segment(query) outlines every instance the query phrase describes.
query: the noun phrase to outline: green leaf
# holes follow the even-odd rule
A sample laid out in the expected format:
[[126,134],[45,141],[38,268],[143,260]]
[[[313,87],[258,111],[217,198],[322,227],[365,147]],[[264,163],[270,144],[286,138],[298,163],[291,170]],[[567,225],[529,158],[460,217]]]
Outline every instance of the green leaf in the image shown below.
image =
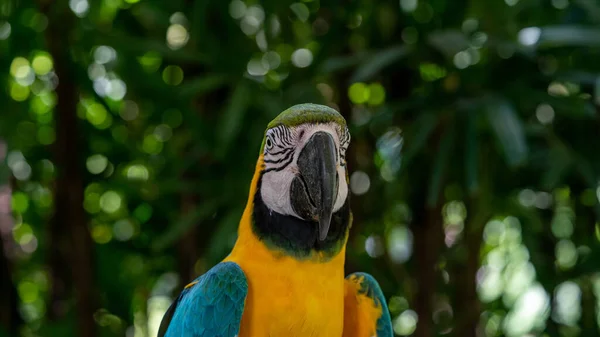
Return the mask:
[[213,91],[223,86],[227,83],[229,79],[222,74],[207,74],[197,78],[183,82],[178,88],[178,92],[181,97],[185,98],[202,95]]
[[421,113],[415,122],[411,129],[411,136],[407,138],[407,149],[404,155],[403,161],[405,162],[405,167],[409,164],[411,160],[423,147],[429,138],[432,132],[438,124],[438,120],[437,115],[430,113]]
[[368,81],[382,70],[398,61],[408,55],[410,51],[409,47],[403,45],[389,48],[378,52],[369,57],[363,64],[358,67],[351,78],[351,83]]
[[512,105],[505,100],[499,99],[493,99],[488,101],[485,107],[489,122],[506,160],[507,164],[511,167],[515,167],[521,165],[526,161],[528,154],[528,149],[522,123]]
[[559,185],[562,180],[562,178],[567,172],[571,168],[572,162],[568,152],[562,149],[555,149],[550,151],[550,155],[548,161],[548,169],[543,172],[541,180],[543,187],[547,190],[551,190],[555,188]]
[[246,81],[242,80],[233,91],[230,98],[225,111],[221,114],[217,132],[218,141],[216,155],[217,157],[222,158],[227,152],[231,144],[241,130],[243,118],[249,103],[250,93],[250,89]]
[[597,23],[600,23],[600,6],[596,0],[574,0],[573,3],[576,4],[584,10],[587,16],[588,17],[592,20]]
[[239,222],[244,210],[244,206],[242,206],[227,210],[227,213],[218,224],[212,237],[214,241],[228,243],[225,245],[211,245],[207,248],[206,257],[209,261],[216,263],[231,251],[237,233],[237,229]]
[[154,252],[160,252],[171,245],[185,234],[188,230],[213,214],[216,210],[219,204],[218,200],[212,200],[203,203],[192,211],[182,216],[181,219],[171,226],[166,232],[159,236],[157,240],[155,240],[151,247]]
[[575,159],[575,163],[577,170],[584,180],[587,185],[591,188],[596,188],[598,183],[598,179],[596,174],[592,165],[588,159],[578,156]]
[[427,203],[428,207],[434,207],[437,205],[443,182],[443,178],[451,153],[455,140],[455,135],[456,133],[454,125],[452,125],[446,129],[441,139],[438,152],[434,162],[433,170],[427,198]]
[[447,57],[454,57],[455,54],[466,49],[470,47],[470,42],[466,35],[462,32],[458,30],[446,30],[442,31],[437,31],[430,33],[427,38],[427,42],[433,47],[438,50]]
[[370,55],[368,52],[362,51],[355,54],[348,56],[340,56],[332,57],[323,62],[320,68],[319,73],[324,74],[335,72],[353,67],[362,62]]
[[[540,28],[539,39],[537,42],[537,47],[556,47],[573,46],[596,47],[600,46],[600,29],[573,25],[562,25],[558,26],[549,26]],[[525,28],[528,29],[536,29],[535,27]]]

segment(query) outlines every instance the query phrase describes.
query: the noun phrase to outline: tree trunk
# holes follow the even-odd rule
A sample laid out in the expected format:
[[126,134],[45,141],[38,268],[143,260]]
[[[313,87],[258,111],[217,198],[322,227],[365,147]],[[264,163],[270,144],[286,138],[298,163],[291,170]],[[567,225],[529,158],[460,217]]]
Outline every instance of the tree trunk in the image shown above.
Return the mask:
[[[16,289],[12,279],[12,275],[10,266],[10,262],[8,258],[4,243],[4,235],[0,229],[0,293],[3,294],[0,298],[0,332],[7,332],[12,336],[16,336],[18,329],[22,323],[22,319],[18,310],[18,299]],[[10,214],[3,214],[0,209],[0,228],[9,228]]]
[[476,337],[481,313],[481,306],[477,292],[477,274],[480,264],[480,250],[482,242],[483,229],[490,216],[489,212],[482,210],[483,206],[476,205],[476,197],[471,199],[468,208],[468,212],[469,216],[465,225],[464,236],[464,245],[466,246],[467,258],[465,265],[456,266],[455,271],[456,287],[455,312],[459,315],[456,327],[456,336]]
[[57,287],[54,296],[61,300],[67,296],[66,292],[71,281],[74,287],[77,319],[77,335],[91,337],[95,336],[95,323],[93,317],[96,307],[93,283],[94,266],[92,255],[92,242],[87,226],[86,214],[83,208],[84,186],[82,173],[83,169],[80,147],[80,134],[76,109],[78,100],[77,87],[71,71],[69,48],[69,40],[73,18],[73,13],[61,2],[56,4],[44,3],[41,10],[49,16],[49,23],[46,32],[46,41],[48,49],[54,61],[55,71],[59,81],[56,91],[57,95],[56,118],[56,140],[53,150],[54,161],[57,171],[54,194],[55,200],[55,209],[50,224],[51,251],[52,257],[50,261],[53,272],[53,280],[61,283],[52,285]]
[[14,180],[10,179],[8,174],[4,175],[2,164],[6,155],[6,145],[0,138],[0,294],[4,295],[0,297],[0,333],[8,333],[16,336],[19,328],[23,322],[22,318],[18,309],[18,305],[19,301],[14,283],[12,278],[11,263],[8,252],[11,247],[7,247],[8,240],[11,236],[10,234],[14,224],[11,213],[10,204],[11,191]]
[[[429,186],[432,182],[431,170],[422,170],[423,167],[434,167],[435,158],[423,158],[415,161],[411,164],[411,183],[415,186],[411,191],[409,198],[414,214],[411,227],[414,235],[414,255],[417,272],[416,281],[417,292],[413,305],[418,317],[418,321],[414,336],[419,337],[429,337],[435,335],[433,316],[433,303],[437,290],[438,273],[436,271],[438,262],[444,239],[442,212],[443,201],[439,190],[437,196],[430,196]],[[443,139],[442,134],[444,130],[440,127],[430,141],[430,146],[441,149]],[[440,185],[444,187],[445,175],[442,175]]]
[[417,269],[417,292],[415,302],[415,308],[418,318],[418,322],[414,336],[419,337],[427,337],[434,336],[434,325],[432,320],[433,308],[433,300],[436,293],[436,286],[437,280],[436,271],[436,267],[440,252],[441,244],[443,240],[443,229],[441,215],[441,205],[432,208],[424,207],[425,202],[415,214],[415,222],[413,227],[414,237],[415,256]]
[[[179,267],[179,273],[181,281],[185,285],[192,281],[197,277],[195,269],[195,264],[199,257],[198,241],[198,226],[193,226],[180,238],[177,247]],[[197,204],[193,195],[185,193],[181,197],[181,210],[183,215],[193,211]]]

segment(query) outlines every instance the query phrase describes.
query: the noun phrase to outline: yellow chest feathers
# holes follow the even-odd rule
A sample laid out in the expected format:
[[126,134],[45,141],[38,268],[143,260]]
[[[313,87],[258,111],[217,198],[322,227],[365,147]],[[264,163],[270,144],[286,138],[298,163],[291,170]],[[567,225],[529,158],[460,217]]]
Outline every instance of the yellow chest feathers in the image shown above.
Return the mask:
[[307,261],[298,261],[288,257],[275,258],[267,263],[261,259],[242,258],[234,252],[225,260],[237,262],[244,272],[248,283],[248,292],[241,324],[239,337],[341,337],[344,323],[344,297],[343,252],[328,263],[319,263]]

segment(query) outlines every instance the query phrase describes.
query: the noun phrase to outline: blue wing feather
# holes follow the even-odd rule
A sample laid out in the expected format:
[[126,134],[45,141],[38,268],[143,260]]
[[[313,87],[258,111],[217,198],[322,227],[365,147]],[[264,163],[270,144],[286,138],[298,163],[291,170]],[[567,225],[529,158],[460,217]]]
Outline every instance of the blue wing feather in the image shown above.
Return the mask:
[[346,279],[357,278],[355,279],[361,280],[360,285],[359,293],[366,295],[374,301],[377,306],[381,306],[382,313],[377,322],[377,337],[392,337],[394,336],[391,319],[385,298],[377,281],[370,274],[359,272],[346,276]]
[[224,262],[218,264],[205,274],[197,278],[195,284],[183,290],[179,297],[171,306],[165,315],[160,327],[158,337],[235,337],[239,332],[240,324],[247,293],[247,281],[241,268],[235,262]]

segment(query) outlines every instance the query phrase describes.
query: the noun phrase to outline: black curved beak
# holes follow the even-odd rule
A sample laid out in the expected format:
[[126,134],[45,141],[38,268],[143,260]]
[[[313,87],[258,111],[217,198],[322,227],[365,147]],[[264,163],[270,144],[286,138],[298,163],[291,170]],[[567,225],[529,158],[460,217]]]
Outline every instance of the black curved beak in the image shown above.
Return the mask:
[[319,131],[314,133],[301,151],[297,163],[299,173],[292,182],[290,194],[292,207],[299,216],[307,220],[318,221],[319,227],[319,240],[322,241],[326,239],[330,226],[334,205],[337,197],[338,189],[338,181],[336,163],[336,147],[333,137],[327,132]]

